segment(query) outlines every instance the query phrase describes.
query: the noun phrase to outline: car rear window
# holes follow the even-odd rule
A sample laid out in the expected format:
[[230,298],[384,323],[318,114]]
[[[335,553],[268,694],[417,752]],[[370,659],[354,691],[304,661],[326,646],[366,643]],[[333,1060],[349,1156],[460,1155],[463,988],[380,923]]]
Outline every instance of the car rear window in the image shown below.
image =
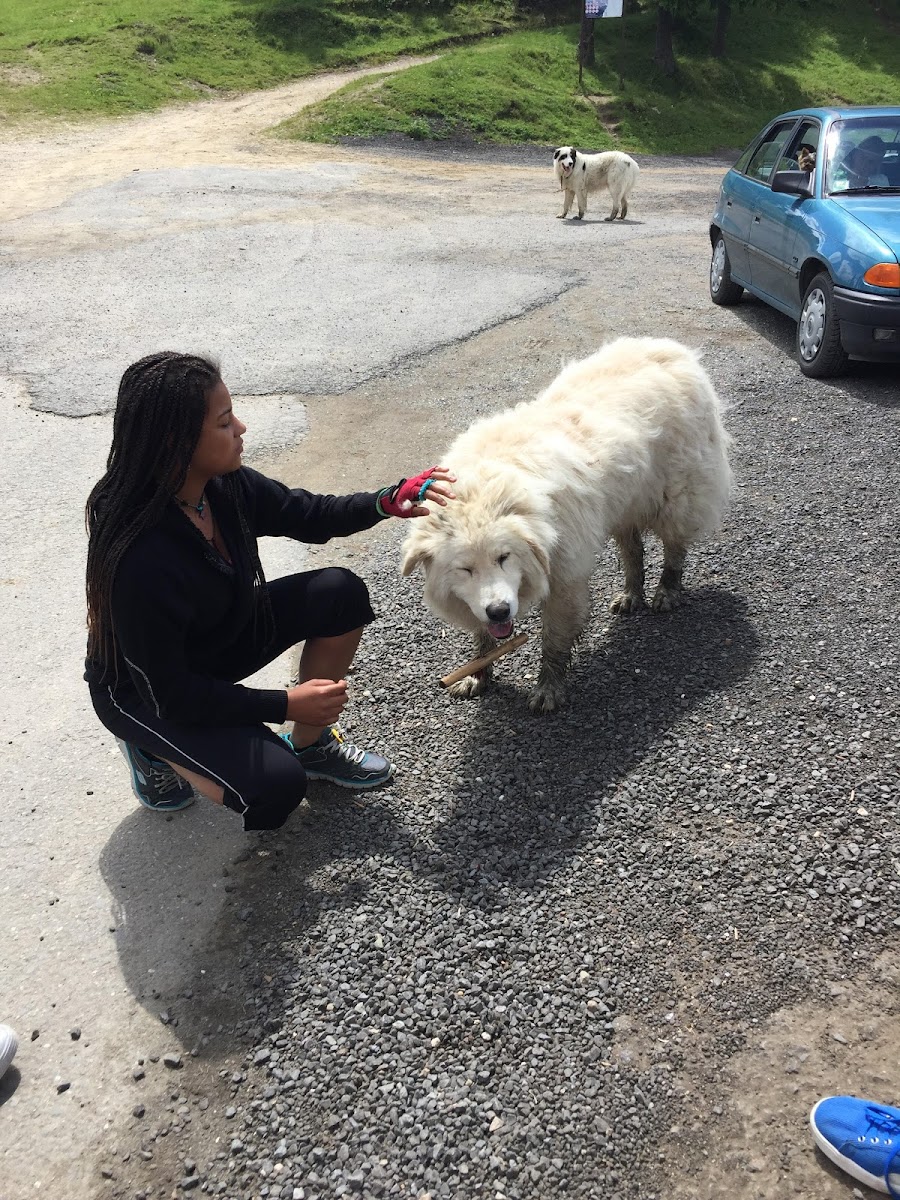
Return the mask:
[[796,118],[776,124],[770,129],[756,148],[744,169],[744,173],[751,178],[766,182],[780,158],[788,138],[796,124]]

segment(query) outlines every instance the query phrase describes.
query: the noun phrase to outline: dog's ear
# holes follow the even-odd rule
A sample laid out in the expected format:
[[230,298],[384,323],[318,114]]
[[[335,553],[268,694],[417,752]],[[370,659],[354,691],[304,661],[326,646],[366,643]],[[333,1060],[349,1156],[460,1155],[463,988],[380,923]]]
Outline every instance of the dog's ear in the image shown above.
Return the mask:
[[551,569],[550,554],[557,540],[557,536],[545,513],[541,511],[541,506],[535,504],[533,495],[510,496],[506,511],[502,513],[501,520],[505,520],[509,532],[527,548],[545,579],[549,579]]
[[549,556],[545,550],[538,542],[531,538],[526,538],[526,545],[538,563],[545,577],[549,577],[550,573],[550,561]]
[[554,161],[557,161],[560,157],[562,153],[562,149],[560,148],[554,151],[553,158]]
[[409,544],[405,547],[401,563],[401,575],[405,577],[409,576],[420,566],[425,566],[433,560],[433,553],[420,538],[416,544]]

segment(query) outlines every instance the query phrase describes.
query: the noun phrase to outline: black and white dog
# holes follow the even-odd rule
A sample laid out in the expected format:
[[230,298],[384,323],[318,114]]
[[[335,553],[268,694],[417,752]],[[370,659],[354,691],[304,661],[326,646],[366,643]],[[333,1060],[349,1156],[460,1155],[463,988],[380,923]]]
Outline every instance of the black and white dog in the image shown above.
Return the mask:
[[564,193],[563,211],[557,216],[564,218],[568,215],[573,199],[577,200],[578,218],[583,218],[587,205],[587,193],[607,188],[611,195],[613,206],[608,221],[625,218],[631,193],[637,181],[639,170],[638,164],[628,155],[619,151],[610,151],[594,154],[584,154],[569,145],[555,149],[553,157],[555,174]]

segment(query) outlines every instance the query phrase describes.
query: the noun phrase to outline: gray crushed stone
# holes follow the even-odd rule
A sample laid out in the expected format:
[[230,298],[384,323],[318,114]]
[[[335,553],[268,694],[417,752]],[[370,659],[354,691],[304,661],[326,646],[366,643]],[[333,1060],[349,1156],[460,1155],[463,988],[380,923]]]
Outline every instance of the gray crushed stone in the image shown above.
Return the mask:
[[360,798],[316,787],[309,810],[278,835],[262,836],[232,873],[247,872],[231,901],[253,912],[240,927],[244,1017],[214,1040],[244,1060],[221,1069],[209,1153],[171,1180],[216,1196],[305,1200],[339,1196],[440,1198],[662,1200],[676,1171],[666,1131],[678,1127],[691,1063],[724,1064],[773,1010],[792,1002],[828,995],[828,982],[845,973],[861,979],[900,928],[897,583],[900,573],[896,502],[900,441],[897,394],[887,372],[862,367],[843,387],[802,381],[790,360],[774,361],[769,377],[737,356],[708,365],[730,408],[738,486],[727,528],[688,563],[686,604],[672,615],[608,616],[616,563],[610,553],[600,563],[594,609],[572,671],[570,705],[554,717],[532,717],[523,701],[537,662],[535,639],[499,665],[497,685],[481,701],[453,701],[437,688],[437,678],[470,655],[464,635],[446,631],[420,607],[420,584],[396,576],[401,524],[388,529],[376,555],[361,566],[380,614],[357,658],[346,730],[360,742],[393,753],[399,772],[391,788]]

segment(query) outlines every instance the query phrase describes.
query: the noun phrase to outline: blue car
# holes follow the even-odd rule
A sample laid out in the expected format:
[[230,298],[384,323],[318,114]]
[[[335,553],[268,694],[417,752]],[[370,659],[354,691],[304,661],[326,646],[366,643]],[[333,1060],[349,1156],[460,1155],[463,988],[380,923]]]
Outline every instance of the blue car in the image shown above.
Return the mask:
[[797,321],[796,347],[800,368],[805,375],[819,378],[840,375],[851,358],[873,361],[900,361],[900,107],[803,108],[778,116],[756,136],[724,178],[710,229],[712,248],[709,282],[711,299],[718,305],[738,304],[745,290]]

